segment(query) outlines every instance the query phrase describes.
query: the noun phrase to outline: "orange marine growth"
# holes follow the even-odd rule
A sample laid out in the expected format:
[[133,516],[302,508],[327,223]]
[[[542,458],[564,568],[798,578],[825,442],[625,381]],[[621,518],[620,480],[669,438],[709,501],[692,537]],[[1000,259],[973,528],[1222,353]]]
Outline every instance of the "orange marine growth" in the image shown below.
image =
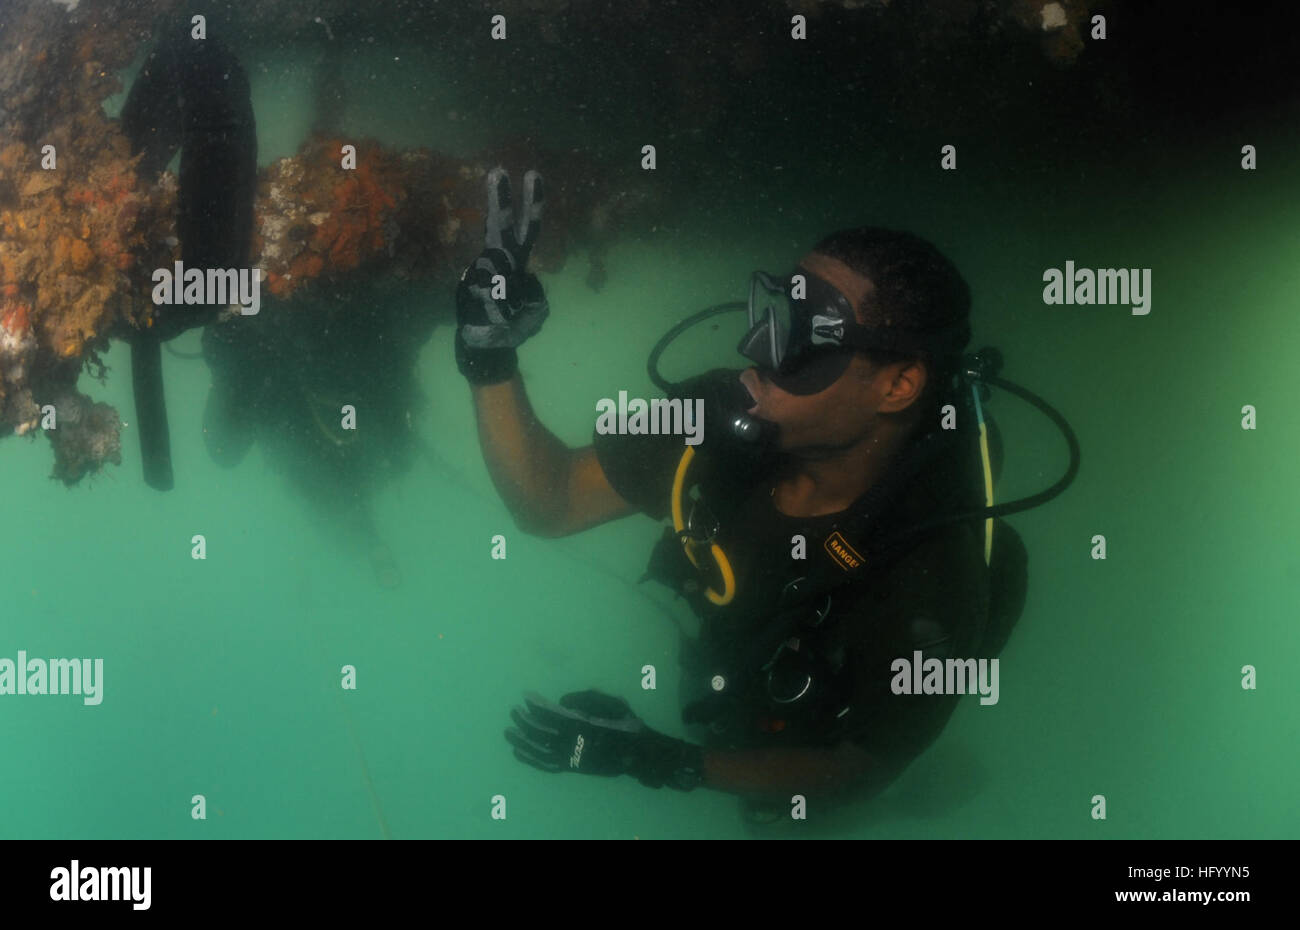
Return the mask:
[[[0,319],[0,327],[14,334],[22,334],[30,329],[30,313],[28,305],[20,304],[7,304]],[[14,285],[10,285],[5,288],[5,297],[9,296],[9,289]]]

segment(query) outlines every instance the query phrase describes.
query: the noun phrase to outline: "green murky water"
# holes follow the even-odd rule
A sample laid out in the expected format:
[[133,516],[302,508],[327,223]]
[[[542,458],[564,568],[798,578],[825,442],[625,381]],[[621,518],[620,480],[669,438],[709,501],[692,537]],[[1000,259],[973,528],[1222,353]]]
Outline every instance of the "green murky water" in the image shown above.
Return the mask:
[[[1300,453],[1300,415],[1293,400],[1300,286],[1299,174],[1277,164],[1297,149],[1294,129],[1250,126],[1264,169],[1240,171],[1237,134],[1215,133],[1199,145],[1133,138],[1043,164],[986,134],[964,146],[956,174],[935,169],[942,133],[883,137],[879,148],[808,153],[787,139],[788,168],[678,209],[684,234],[616,244],[602,293],[586,288],[582,256],[544,280],[553,315],[520,357],[529,394],[544,423],[572,447],[589,442],[598,397],[651,393],[643,362],[656,337],[691,309],[742,296],[752,269],[787,267],[826,231],[867,222],[910,229],[932,240],[962,268],[975,296],[973,346],[1000,345],[1008,377],[1046,396],[1070,420],[1084,450],[1081,474],[1063,498],[1012,519],[1031,551],[1029,603],[1002,659],[1000,703],[986,708],[968,697],[938,741],[883,796],[825,819],[757,830],[742,824],[735,799],[713,792],[650,792],[631,780],[549,776],[516,763],[501,734],[524,689],[553,696],[590,687],[626,696],[651,727],[679,736],[670,598],[661,588],[634,588],[659,528],[637,516],[559,542],[516,532],[481,464],[468,390],[453,366],[451,328],[439,328],[420,354],[420,381],[431,402],[415,426],[439,459],[422,460],[378,496],[377,521],[403,571],[400,589],[381,590],[255,449],[235,470],[210,463],[198,432],[209,376],[204,363],[164,355],[177,485],[164,495],[142,485],[137,438],[125,429],[122,466],[69,491],[51,480],[44,439],[2,442],[4,619],[0,655],[103,657],[103,704],[89,708],[73,697],[0,699],[5,837],[108,838],[977,837],[1295,837],[1300,831],[1293,777],[1300,765],[1297,495],[1290,465]],[[346,111],[345,129],[393,144],[471,153],[490,135],[464,88],[435,101],[428,88],[452,83],[454,69],[387,47],[349,64],[387,89]],[[263,163],[294,151],[307,131],[310,54],[263,46],[247,50]],[[992,401],[1008,445],[1000,498],[1020,497],[1053,482],[1066,465],[1065,445],[1047,421],[1006,394]],[[1152,268],[1152,313],[1134,317],[1123,307],[1044,307],[1041,273],[1071,259],[1080,266]],[[680,373],[733,362],[740,317],[675,347],[666,367]],[[119,345],[107,355],[108,381],[87,390],[133,421],[128,352]],[[660,667],[660,689],[640,691],[640,668]],[[343,664],[357,667],[357,691],[338,688]],[[490,539],[506,534],[508,559],[490,559]],[[190,559],[194,533],[208,538],[207,560]],[[1258,668],[1259,690],[1242,690],[1242,666]],[[1094,794],[1107,796],[1106,821],[1088,816]],[[1108,559],[1089,557],[1094,534],[1107,536]],[[207,797],[207,821],[190,818],[193,795]],[[1259,429],[1240,428],[1245,404],[1258,408]],[[490,817],[494,795],[508,799],[505,821]],[[196,351],[197,331],[173,345]],[[435,119],[454,106],[464,119]]]

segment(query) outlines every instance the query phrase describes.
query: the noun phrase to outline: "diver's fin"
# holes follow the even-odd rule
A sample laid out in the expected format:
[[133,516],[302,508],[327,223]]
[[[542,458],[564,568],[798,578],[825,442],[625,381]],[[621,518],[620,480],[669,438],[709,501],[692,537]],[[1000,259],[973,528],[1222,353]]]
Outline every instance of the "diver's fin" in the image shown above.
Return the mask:
[[143,156],[139,165],[140,173],[150,182],[168,165],[182,145],[183,119],[180,96],[177,91],[178,82],[175,55],[171,47],[160,45],[151,52],[132,85],[120,114],[123,129],[130,143],[132,152]]
[[248,76],[232,51],[213,36],[198,44],[185,39],[184,50],[176,54],[184,133],[180,169],[177,225],[185,267],[206,268],[241,268],[247,263],[252,239],[257,181],[257,146],[255,121]]
[[[251,239],[256,181],[256,136],[248,78],[231,50],[214,38],[195,43],[180,25],[167,31],[133,84],[122,112],[122,123],[134,153],[142,154],[141,171],[151,179],[181,149],[181,163],[177,223],[183,262],[188,268],[242,268],[247,261]],[[133,384],[145,480],[153,489],[170,490],[174,483],[162,373],[161,343],[190,328],[214,322],[221,308],[214,306],[156,313],[151,330],[137,332],[132,340]]]
[[171,490],[174,484],[162,370],[161,343],[156,334],[148,331],[142,331],[135,334],[131,341],[132,375],[136,413],[135,418],[140,440],[144,479],[148,485],[158,490]]
[[199,42],[189,38],[187,25],[169,30],[151,52],[131,88],[120,116],[133,153],[143,155],[139,170],[151,180],[181,151],[177,225],[185,266],[201,268],[238,268],[246,263],[251,242],[257,178],[257,149],[255,121],[248,78],[234,53],[215,36]]
[[215,384],[209,391],[203,415],[203,436],[208,453],[215,463],[226,468],[234,468],[244,459],[255,438],[251,422],[237,404],[237,398]]

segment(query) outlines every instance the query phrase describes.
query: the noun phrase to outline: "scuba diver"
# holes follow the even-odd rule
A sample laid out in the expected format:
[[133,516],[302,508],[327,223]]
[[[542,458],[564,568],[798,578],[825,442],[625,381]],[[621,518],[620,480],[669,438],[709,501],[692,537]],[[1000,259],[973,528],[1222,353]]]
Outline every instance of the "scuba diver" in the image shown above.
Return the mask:
[[[400,570],[391,549],[381,538],[372,515],[372,495],[385,479],[407,471],[420,447],[411,420],[424,401],[416,376],[417,356],[435,326],[433,314],[411,314],[400,295],[377,295],[373,286],[360,281],[347,291],[336,288],[313,301],[296,297],[292,307],[268,299],[258,316],[234,317],[206,328],[201,345],[213,377],[203,416],[204,440],[210,456],[220,466],[235,467],[256,440],[268,457],[309,500],[315,511],[334,524],[352,556],[369,562],[379,585],[393,589],[400,584]],[[348,406],[356,420],[350,429]]]
[[[456,358],[471,386],[483,455],[494,483],[521,530],[560,537],[636,512],[672,521],[654,550],[647,575],[684,596],[702,620],[698,637],[682,639],[683,717],[691,742],[652,731],[621,698],[591,690],[567,694],[556,703],[530,692],[505,735],[518,759],[545,771],[633,777],[648,787],[709,788],[740,795],[749,820],[770,820],[790,811],[791,797],[864,797],[880,792],[939,736],[961,695],[893,693],[895,659],[996,658],[1024,606],[1028,553],[1002,515],[1040,504],[1064,490],[1078,469],[1078,446],[1067,424],[1038,397],[1000,378],[997,350],[962,355],[970,336],[970,293],[955,266],[929,243],[908,233],[869,227],[837,232],[823,239],[786,275],[753,274],[748,302],[710,307],[671,330],[650,355],[651,378],[672,397],[703,400],[703,442],[685,446],[680,435],[595,434],[590,447],[568,449],[535,416],[517,369],[517,347],[540,329],[550,310],[540,285],[525,269],[542,220],[542,178],[526,174],[517,222],[507,174],[499,167],[488,176],[487,246],[458,285]],[[991,505],[1002,449],[996,427],[983,409],[988,384],[1004,387],[1042,409],[1063,430],[1072,451],[1069,471],[1055,486],[1028,499]],[[754,365],[743,371],[717,370],[675,385],[658,374],[658,357],[668,342],[703,318],[746,308],[750,326],[738,348]]]

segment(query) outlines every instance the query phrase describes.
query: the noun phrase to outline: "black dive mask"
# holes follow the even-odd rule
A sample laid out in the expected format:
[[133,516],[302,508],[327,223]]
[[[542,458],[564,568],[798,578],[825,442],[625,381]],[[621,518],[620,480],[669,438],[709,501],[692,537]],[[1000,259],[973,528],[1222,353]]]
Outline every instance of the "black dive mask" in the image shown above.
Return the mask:
[[859,324],[849,301],[840,291],[820,277],[800,269],[788,277],[775,277],[758,270],[752,275],[748,305],[749,330],[738,346],[738,352],[755,363],[763,375],[779,388],[793,395],[811,395],[825,390],[843,375],[856,351],[929,352],[936,355],[959,353],[970,337],[969,322],[963,319],[938,329],[919,331],[896,327],[876,329]]
[[738,346],[738,352],[756,364],[762,373],[778,387],[790,394],[809,395],[821,392],[839,379],[850,364],[854,351],[869,347],[866,328],[858,324],[848,299],[830,284],[816,276],[802,271],[780,279],[759,270],[752,275],[748,306],[749,331]]

